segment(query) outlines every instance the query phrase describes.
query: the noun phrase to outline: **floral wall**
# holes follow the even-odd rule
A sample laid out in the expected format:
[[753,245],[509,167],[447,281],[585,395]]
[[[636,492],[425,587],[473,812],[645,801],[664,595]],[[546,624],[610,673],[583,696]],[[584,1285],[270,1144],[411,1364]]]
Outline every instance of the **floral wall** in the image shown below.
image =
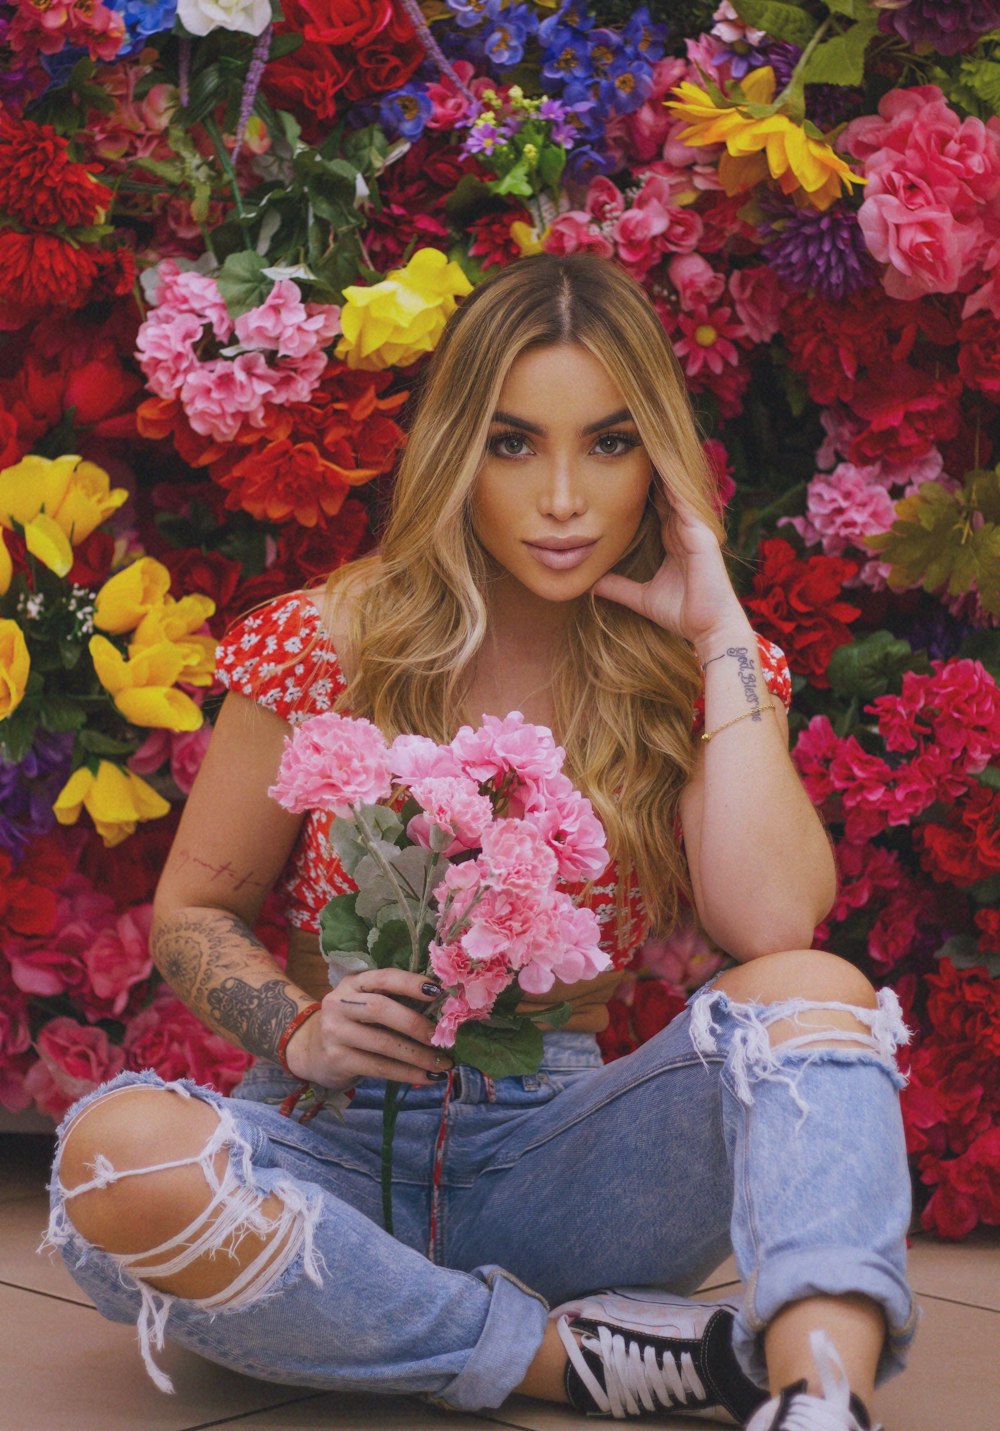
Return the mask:
[[[192,1017],[153,972],[147,944],[152,891],[221,698],[213,673],[214,642],[238,613],[362,553],[375,543],[415,381],[456,303],[486,276],[530,253],[589,250],[615,258],[647,288],[686,375],[727,512],[733,575],[756,628],[786,649],[794,676],[793,757],[836,845],[841,892],[817,939],[899,993],[913,1031],[903,1105],[923,1226],[949,1238],[1000,1220],[1000,629],[1000,3],[996,0],[659,0],[644,7],[608,0],[12,0],[0,12],[0,1104],[51,1115],[121,1068],[150,1067],[232,1089],[247,1058]],[[616,1058],[660,1028],[720,959],[692,927],[649,943],[614,1004],[603,1052]],[[281,959],[282,923],[269,904],[260,933]]]

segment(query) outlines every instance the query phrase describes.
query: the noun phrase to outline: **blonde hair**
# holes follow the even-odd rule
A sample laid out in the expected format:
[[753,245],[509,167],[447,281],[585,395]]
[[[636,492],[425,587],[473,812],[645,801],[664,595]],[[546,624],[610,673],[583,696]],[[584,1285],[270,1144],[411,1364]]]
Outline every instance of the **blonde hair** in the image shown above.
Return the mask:
[[[339,706],[370,719],[390,738],[406,730],[447,742],[461,722],[474,662],[487,633],[490,560],[474,535],[470,513],[471,497],[501,389],[514,360],[529,348],[580,343],[600,361],[619,388],[666,494],[681,499],[723,537],[712,499],[714,484],[676,357],[655,313],[639,286],[608,261],[588,255],[524,258],[475,290],[450,321],[425,377],[378,553],[331,574],[328,591],[351,587],[358,597],[344,604],[353,676]],[[591,597],[580,602],[553,680],[557,738],[567,751],[566,771],[593,803],[621,871],[620,892],[633,870],[653,927],[666,932],[675,921],[681,896],[691,893],[678,837],[678,798],[693,769],[692,708],[702,682],[691,645],[616,603]],[[614,569],[641,582],[653,576],[663,557],[659,518],[650,502],[628,551]]]

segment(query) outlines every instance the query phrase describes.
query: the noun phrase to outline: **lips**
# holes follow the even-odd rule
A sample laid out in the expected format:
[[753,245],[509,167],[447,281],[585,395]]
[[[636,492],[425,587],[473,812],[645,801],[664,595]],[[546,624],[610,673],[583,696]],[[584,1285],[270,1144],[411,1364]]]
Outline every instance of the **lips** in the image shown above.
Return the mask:
[[598,540],[578,538],[552,538],[539,542],[525,542],[526,547],[540,564],[552,570],[570,570],[586,561]]

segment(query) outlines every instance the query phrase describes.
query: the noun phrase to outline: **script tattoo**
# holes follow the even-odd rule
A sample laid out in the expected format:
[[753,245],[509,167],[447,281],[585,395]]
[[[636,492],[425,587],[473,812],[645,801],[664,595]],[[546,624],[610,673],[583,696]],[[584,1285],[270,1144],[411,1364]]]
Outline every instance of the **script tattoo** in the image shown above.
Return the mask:
[[287,993],[287,983],[281,979],[273,979],[256,988],[240,978],[230,977],[208,992],[207,1005],[217,1023],[235,1035],[248,1050],[276,1060],[279,1041],[282,1033],[296,1013],[297,1004]]
[[[738,675],[743,687],[745,699],[750,706],[759,707],[760,703],[758,692],[756,666],[749,654],[746,647],[729,647],[726,651],[726,656],[735,658],[738,666]],[[759,722],[761,718],[759,710],[755,710],[751,718],[755,722]]]

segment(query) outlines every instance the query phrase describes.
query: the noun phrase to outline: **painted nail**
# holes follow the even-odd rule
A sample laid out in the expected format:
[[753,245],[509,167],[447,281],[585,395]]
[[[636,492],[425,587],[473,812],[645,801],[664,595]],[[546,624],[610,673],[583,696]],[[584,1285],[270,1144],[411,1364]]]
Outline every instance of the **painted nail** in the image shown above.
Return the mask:
[[432,982],[427,982],[422,985],[422,992],[431,997],[436,997],[441,995],[443,991],[441,986]]
[[429,1071],[426,1076],[429,1080],[438,1081],[446,1079],[448,1076],[448,1070],[441,1070],[439,1071]]

